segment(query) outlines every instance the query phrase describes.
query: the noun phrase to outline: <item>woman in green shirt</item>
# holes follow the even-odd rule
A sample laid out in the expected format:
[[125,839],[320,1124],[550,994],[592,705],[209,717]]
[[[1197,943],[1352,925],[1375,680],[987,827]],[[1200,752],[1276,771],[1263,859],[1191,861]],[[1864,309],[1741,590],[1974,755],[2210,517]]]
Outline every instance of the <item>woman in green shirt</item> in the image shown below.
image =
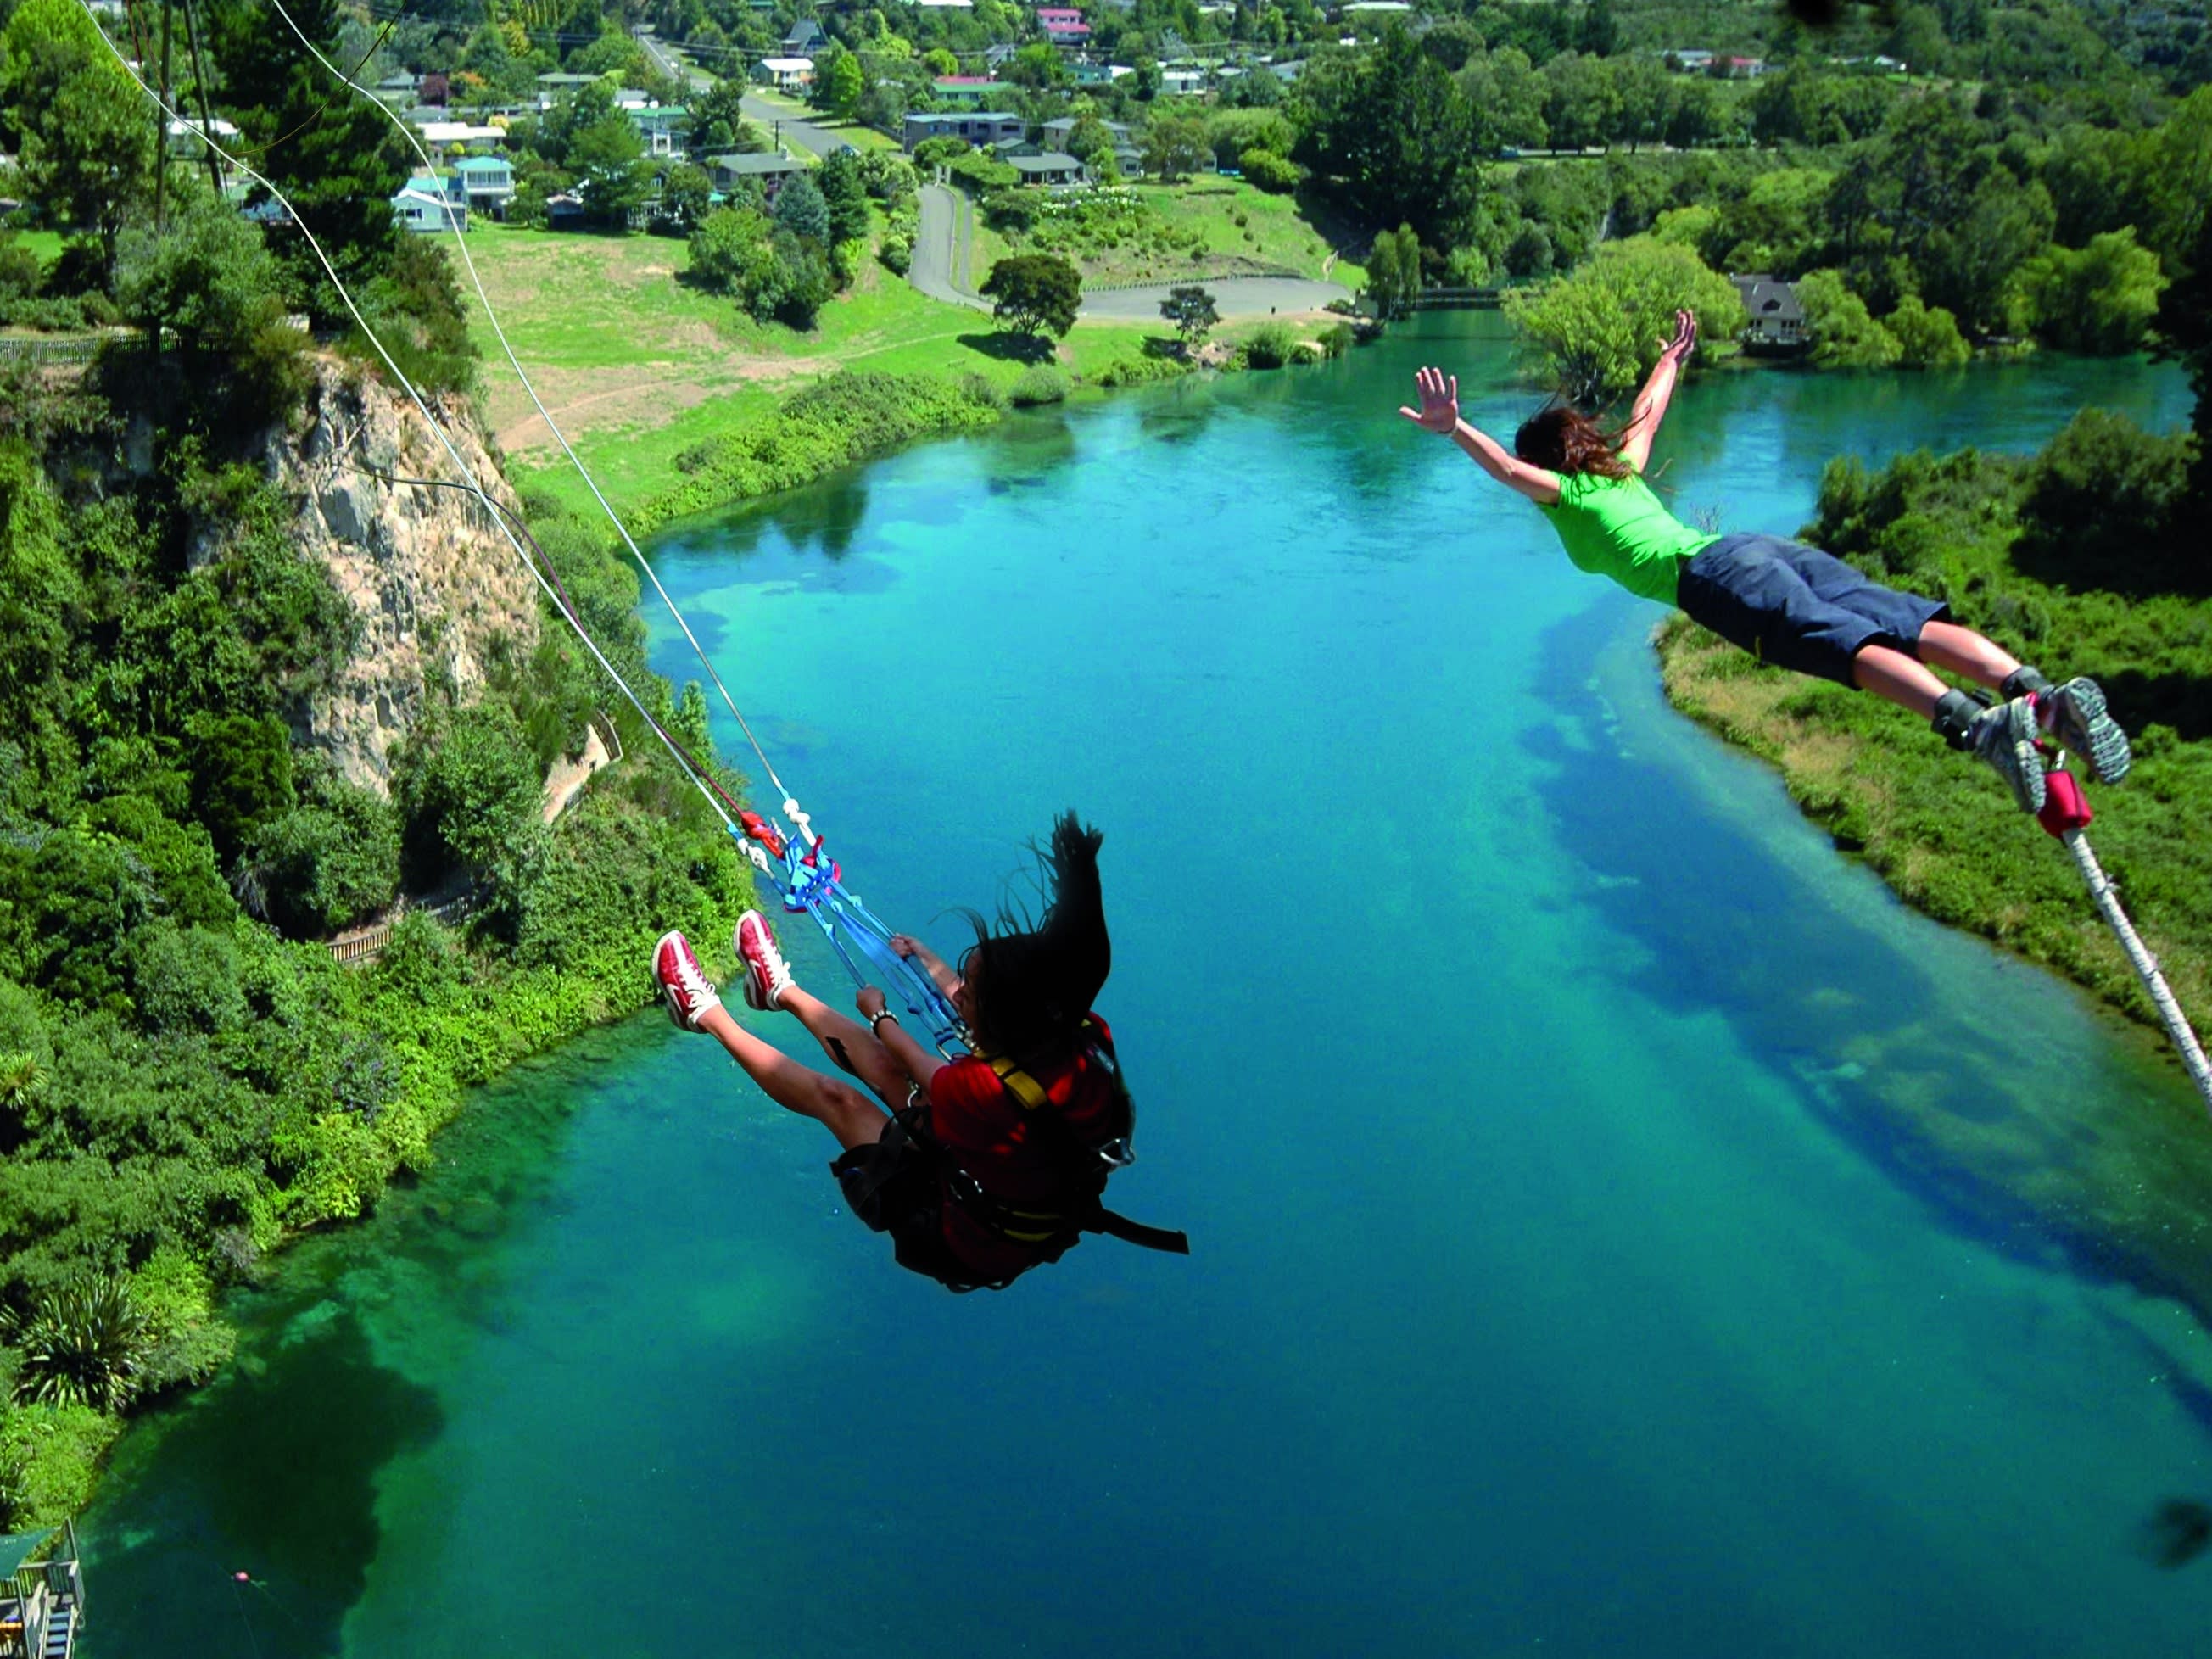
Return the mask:
[[[1456,379],[1427,368],[1417,373],[1419,406],[1399,410],[1425,430],[1449,436],[1491,477],[1536,503],[1578,568],[1609,577],[1638,595],[1680,607],[1695,621],[1770,664],[1871,691],[1922,716],[1955,748],[1970,750],[1996,769],[2023,810],[2039,811],[2045,792],[2036,738],[2045,732],[2081,757],[2099,781],[2118,781],[2130,766],[2129,744],[2094,681],[2078,678],[2057,687],[1982,635],[1950,621],[1945,603],[1883,587],[1824,551],[1766,534],[1707,535],[1680,523],[1642,477],[1681,365],[1696,346],[1695,318],[1686,311],[1619,434],[1607,434],[1586,415],[1563,402],[1548,405],[1516,431],[1513,453],[1459,417]],[[1990,708],[1937,678],[1936,667],[1996,691],[2002,701]]]

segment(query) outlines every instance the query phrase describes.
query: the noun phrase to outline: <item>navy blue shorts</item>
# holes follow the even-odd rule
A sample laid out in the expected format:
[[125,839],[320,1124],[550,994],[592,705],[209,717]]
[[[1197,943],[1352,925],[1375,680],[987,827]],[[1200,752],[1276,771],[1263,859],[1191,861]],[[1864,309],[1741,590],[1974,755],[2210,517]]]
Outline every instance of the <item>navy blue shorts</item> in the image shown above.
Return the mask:
[[1918,637],[1926,623],[1948,616],[1946,603],[1882,587],[1847,563],[1820,550],[1776,537],[1749,533],[1724,536],[1682,564],[1679,573],[1677,604],[1694,621],[1771,665],[1853,686],[1853,659],[1867,644],[1882,644],[1917,656]]

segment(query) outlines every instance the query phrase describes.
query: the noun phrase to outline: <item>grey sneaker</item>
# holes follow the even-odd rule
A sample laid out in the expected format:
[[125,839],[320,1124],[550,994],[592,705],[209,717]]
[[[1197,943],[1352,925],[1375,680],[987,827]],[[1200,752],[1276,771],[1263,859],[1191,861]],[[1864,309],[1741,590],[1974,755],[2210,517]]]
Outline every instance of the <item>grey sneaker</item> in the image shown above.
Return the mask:
[[2044,769],[2035,746],[2037,726],[2033,705],[2024,696],[1997,704],[1976,715],[1968,732],[1968,747],[2002,778],[2023,812],[2034,813],[2040,810],[2045,797]]
[[2048,726],[2051,735],[2087,764],[2093,778],[2100,783],[2116,783],[2125,778],[2131,763],[2130,746],[2126,734],[2107,714],[2105,696],[2094,680],[2078,677],[2039,696],[2039,702],[2049,709]]

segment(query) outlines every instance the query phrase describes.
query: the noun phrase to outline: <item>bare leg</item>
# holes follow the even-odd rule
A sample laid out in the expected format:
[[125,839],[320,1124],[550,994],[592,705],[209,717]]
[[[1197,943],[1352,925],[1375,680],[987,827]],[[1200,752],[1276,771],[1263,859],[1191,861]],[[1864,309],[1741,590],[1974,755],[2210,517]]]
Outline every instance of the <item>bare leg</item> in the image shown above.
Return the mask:
[[769,1097],[786,1109],[823,1123],[845,1149],[873,1143],[880,1138],[888,1115],[881,1106],[842,1080],[811,1070],[740,1027],[726,1008],[718,1006],[700,1017],[699,1028],[713,1036]]
[[1936,621],[1925,623],[1917,644],[1923,659],[1993,690],[2000,689],[2005,679],[2021,665],[2018,660],[1978,633],[1954,624]]
[[912,1080],[904,1069],[864,1024],[834,1010],[793,982],[786,987],[776,1006],[796,1017],[841,1068],[850,1071],[887,1103],[903,1104]]
[[1858,686],[1924,718],[1933,720],[1937,702],[1950,689],[1923,663],[1891,647],[1869,644],[1858,651],[1853,663],[1855,682]]

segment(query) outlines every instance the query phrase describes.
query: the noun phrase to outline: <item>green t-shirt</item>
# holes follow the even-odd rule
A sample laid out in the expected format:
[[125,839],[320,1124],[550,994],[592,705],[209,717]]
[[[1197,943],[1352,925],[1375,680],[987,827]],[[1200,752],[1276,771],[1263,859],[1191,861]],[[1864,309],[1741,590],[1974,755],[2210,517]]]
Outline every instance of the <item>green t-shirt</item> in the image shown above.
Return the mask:
[[1538,503],[1559,536],[1571,561],[1580,569],[1609,577],[1638,595],[1671,605],[1676,603],[1679,565],[1717,539],[1716,536],[1692,529],[1675,519],[1638,474],[1616,480],[1594,472],[1560,476],[1560,499],[1555,506]]

